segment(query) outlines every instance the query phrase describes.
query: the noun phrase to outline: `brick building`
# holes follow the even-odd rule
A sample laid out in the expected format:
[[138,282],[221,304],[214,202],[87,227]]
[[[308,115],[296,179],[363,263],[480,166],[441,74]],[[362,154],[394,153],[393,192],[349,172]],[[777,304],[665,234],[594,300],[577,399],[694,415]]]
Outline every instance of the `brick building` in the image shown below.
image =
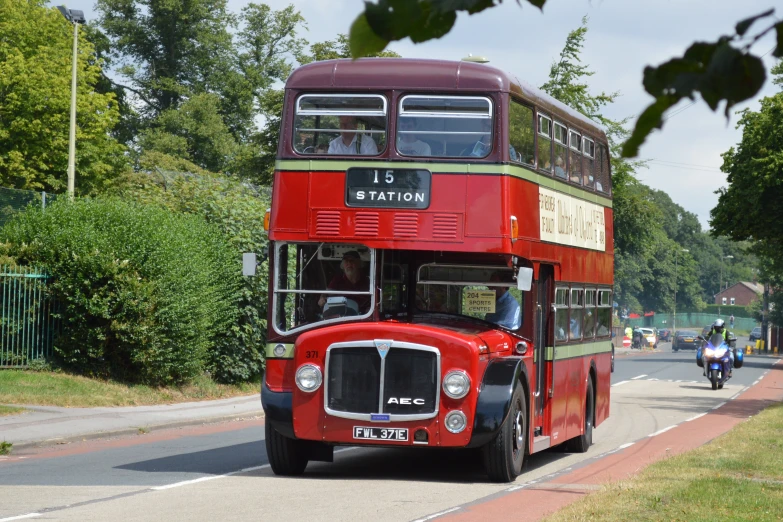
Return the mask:
[[746,306],[750,304],[753,300],[761,298],[763,291],[763,285],[758,283],[746,282],[739,282],[715,295],[715,304],[724,305],[733,305]]

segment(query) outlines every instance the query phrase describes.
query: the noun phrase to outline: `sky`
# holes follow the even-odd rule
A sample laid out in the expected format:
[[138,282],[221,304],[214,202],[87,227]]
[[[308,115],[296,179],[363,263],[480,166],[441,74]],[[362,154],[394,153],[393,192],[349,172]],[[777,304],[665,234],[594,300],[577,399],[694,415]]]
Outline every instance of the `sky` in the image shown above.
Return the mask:
[[[588,81],[594,93],[619,91],[620,98],[605,110],[605,116],[614,119],[629,117],[633,120],[654,100],[643,89],[642,76],[645,65],[657,65],[682,54],[695,40],[714,41],[722,35],[732,34],[738,21],[777,6],[777,16],[783,19],[783,6],[776,0],[548,0],[543,12],[522,0],[521,6],[514,0],[507,0],[499,6],[471,16],[461,14],[451,32],[443,38],[417,45],[406,39],[388,46],[404,57],[429,58],[458,60],[470,54],[488,57],[491,65],[512,73],[531,84],[540,86],[547,81],[551,64],[559,55],[569,32],[579,27],[583,16],[589,16],[588,29],[582,60],[596,73]],[[741,140],[741,129],[735,129],[739,116],[733,112],[748,107],[756,111],[760,98],[777,92],[769,79],[756,99],[734,107],[728,121],[723,113],[723,105],[714,113],[702,102],[682,101],[670,111],[662,131],[655,131],[641,148],[639,157],[651,161],[638,174],[639,180],[651,187],[668,193],[672,200],[697,216],[705,230],[709,227],[709,212],[717,203],[716,189],[726,184],[726,177],[720,170],[722,154]],[[348,33],[351,23],[363,9],[363,0],[265,0],[270,7],[279,10],[293,3],[307,21],[308,26],[301,36],[312,42],[333,40],[338,33]],[[775,61],[771,55],[775,43],[773,31],[752,47],[754,54],[763,56],[768,71]],[[89,6],[94,0],[74,0],[68,4],[71,9],[84,9],[88,19],[95,19],[95,13]],[[237,13],[249,0],[228,0],[229,9]],[[772,24],[771,20],[756,23],[750,30],[750,35]]]

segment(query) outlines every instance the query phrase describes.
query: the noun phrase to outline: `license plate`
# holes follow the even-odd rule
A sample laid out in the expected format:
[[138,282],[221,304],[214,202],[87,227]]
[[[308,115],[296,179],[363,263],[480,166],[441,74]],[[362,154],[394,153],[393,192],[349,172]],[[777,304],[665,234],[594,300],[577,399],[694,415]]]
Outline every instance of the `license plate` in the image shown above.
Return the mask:
[[353,429],[353,438],[360,440],[380,440],[403,441],[408,441],[408,428],[393,428],[365,427],[355,426]]
[[684,342],[693,342],[693,339],[691,338],[683,338]]

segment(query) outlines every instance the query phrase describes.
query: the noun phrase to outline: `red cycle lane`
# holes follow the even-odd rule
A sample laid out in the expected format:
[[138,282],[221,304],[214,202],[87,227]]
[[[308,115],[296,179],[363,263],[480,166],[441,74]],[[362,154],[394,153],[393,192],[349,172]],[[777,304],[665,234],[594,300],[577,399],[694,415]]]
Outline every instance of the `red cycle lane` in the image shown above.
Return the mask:
[[682,423],[667,431],[638,441],[628,448],[615,452],[572,471],[558,476],[546,482],[536,482],[493,498],[468,505],[439,519],[451,522],[520,520],[520,514],[524,514],[524,521],[535,521],[551,514],[609,483],[629,478],[649,465],[666,457],[683,453],[703,445],[733,428],[737,424],[758,413],[766,407],[783,399],[783,363],[779,361],[758,383],[733,400],[701,417]]

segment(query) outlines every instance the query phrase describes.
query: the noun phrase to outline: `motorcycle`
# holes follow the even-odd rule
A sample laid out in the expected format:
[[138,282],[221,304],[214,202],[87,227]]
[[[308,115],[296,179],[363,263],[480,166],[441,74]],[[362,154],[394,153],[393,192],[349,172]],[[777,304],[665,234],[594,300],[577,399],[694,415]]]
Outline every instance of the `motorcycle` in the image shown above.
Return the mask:
[[705,374],[710,381],[713,390],[722,389],[724,385],[731,377],[731,351],[735,351],[734,368],[741,368],[743,361],[742,351],[736,352],[730,342],[727,342],[722,334],[715,333],[708,339],[698,336],[697,338],[705,342],[703,346],[698,349],[696,354],[698,366],[704,368]]

